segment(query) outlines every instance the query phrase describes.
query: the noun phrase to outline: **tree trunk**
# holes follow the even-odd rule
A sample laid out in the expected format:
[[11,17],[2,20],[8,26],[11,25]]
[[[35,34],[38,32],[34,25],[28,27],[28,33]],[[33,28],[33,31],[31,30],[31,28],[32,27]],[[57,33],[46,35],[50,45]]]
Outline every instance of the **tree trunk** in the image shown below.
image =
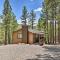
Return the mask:
[[8,40],[7,37],[8,36],[7,31],[7,26],[5,29],[5,45],[6,45]]
[[51,29],[52,37],[52,41],[51,41],[53,45],[54,43],[54,8],[52,6],[52,14],[51,12],[52,16],[51,18],[52,20],[51,26],[52,24]]
[[[48,33],[48,10],[46,8],[46,27],[47,35]],[[49,43],[49,36],[48,34],[46,38],[47,40],[48,45]]]
[[10,33],[10,29],[8,32],[8,44],[10,44],[11,37]]
[[58,21],[58,41],[60,45],[60,21]]
[[53,23],[51,19],[50,24],[50,44],[54,43],[53,42],[53,33],[54,35],[53,30]]
[[54,20],[52,23],[52,44],[54,44]]
[[32,22],[32,30],[33,28],[33,20]]
[[57,33],[56,26],[56,20],[55,22],[55,38],[54,36],[55,40],[55,45],[56,43],[56,31]]

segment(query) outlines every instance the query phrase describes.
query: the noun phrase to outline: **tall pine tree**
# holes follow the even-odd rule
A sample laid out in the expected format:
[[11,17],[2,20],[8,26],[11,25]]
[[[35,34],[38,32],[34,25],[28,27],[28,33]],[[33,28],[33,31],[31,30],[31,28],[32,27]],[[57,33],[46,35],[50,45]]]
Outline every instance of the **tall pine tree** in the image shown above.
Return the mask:
[[22,24],[24,21],[25,26],[27,24],[28,12],[26,6],[23,6],[22,13],[22,17],[21,15]]
[[17,22],[13,14],[12,9],[10,5],[9,0],[5,0],[4,5],[3,15],[4,17],[3,22],[5,30],[5,44],[8,44],[6,43],[10,44],[12,33],[10,32],[12,32],[14,28],[12,28],[13,26],[14,21],[15,22],[14,26],[17,25]]
[[34,11],[32,9],[29,16],[29,22],[32,29],[34,28],[34,24],[36,23],[34,23],[36,19],[36,15]]

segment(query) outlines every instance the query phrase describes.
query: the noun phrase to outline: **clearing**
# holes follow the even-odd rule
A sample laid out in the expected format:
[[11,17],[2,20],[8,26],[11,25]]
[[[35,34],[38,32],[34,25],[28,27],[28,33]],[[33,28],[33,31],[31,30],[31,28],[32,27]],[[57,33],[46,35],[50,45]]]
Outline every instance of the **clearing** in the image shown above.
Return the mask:
[[5,45],[1,46],[0,47],[0,60],[60,60],[60,45],[46,45],[42,46],[36,45],[22,44],[15,44],[13,45],[9,45],[3,46]]

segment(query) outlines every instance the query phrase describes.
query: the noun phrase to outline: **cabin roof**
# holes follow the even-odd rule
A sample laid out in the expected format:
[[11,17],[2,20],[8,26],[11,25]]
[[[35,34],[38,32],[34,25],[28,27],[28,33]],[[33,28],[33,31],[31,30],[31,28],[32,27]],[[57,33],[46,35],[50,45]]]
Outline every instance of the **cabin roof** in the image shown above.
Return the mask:
[[40,34],[44,34],[44,31],[40,31],[35,29],[28,29],[28,31],[33,33]]
[[[36,29],[28,29],[29,32],[39,34],[44,34],[44,31],[40,31]],[[22,30],[22,28],[18,29],[15,31],[14,32]]]

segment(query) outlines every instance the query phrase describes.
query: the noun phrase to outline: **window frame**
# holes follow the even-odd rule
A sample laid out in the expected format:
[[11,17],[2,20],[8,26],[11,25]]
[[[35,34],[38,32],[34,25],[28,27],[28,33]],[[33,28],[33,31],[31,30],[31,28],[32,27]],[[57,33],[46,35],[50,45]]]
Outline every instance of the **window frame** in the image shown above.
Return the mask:
[[22,33],[18,33],[17,36],[18,39],[22,39]]

